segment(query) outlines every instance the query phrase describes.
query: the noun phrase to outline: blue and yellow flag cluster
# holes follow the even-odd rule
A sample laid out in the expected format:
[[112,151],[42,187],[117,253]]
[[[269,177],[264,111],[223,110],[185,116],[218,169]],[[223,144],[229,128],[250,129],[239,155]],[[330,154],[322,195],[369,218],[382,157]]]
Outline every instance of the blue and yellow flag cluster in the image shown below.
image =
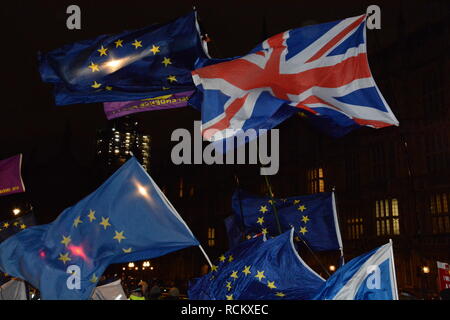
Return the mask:
[[25,215],[6,221],[0,222],[0,242],[4,241],[11,236],[17,233],[26,229],[27,228],[36,224],[35,217],[32,212]]
[[[52,223],[28,228],[9,238],[0,244],[0,270],[14,276],[25,280],[40,290],[42,299],[88,299],[105,269],[109,264],[154,258],[186,247],[200,245],[185,223],[155,183],[135,158],[131,158],[95,191],[72,207],[68,208]],[[79,287],[75,284],[79,278]],[[74,285],[68,285],[72,280]]]
[[197,26],[196,13],[193,12],[170,23],[163,25],[155,25],[137,30],[127,31],[114,35],[102,35],[94,39],[73,43],[47,53],[39,55],[40,72],[43,81],[54,84],[55,101],[57,105],[114,101],[125,101],[156,97],[172,93],[189,91],[195,89],[190,72],[193,68],[197,58],[206,56]]
[[260,236],[242,242],[235,248],[222,255],[212,267],[211,272],[200,278],[192,281],[188,291],[189,298],[195,300],[309,300],[319,293],[324,284],[324,280],[305,264],[298,254],[294,246],[293,238],[294,230],[290,230],[279,236],[264,241],[264,237]]
[[312,250],[318,251],[337,250],[342,249],[342,242],[339,229],[333,193],[323,193],[285,198],[285,199],[272,199],[268,197],[262,197],[256,196],[241,190],[237,190],[234,194],[232,200],[232,206],[236,222],[236,227],[240,227],[247,236],[262,233],[268,236],[274,236],[279,234],[278,227],[275,216],[273,206],[276,207],[280,222],[281,231],[284,232],[294,227],[295,232],[295,238],[297,241],[304,240]]

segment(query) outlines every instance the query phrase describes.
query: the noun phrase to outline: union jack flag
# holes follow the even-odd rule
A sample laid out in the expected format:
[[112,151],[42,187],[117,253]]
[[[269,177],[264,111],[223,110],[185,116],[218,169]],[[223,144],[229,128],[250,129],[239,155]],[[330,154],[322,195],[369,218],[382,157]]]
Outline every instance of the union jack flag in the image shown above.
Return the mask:
[[340,136],[357,127],[364,126],[379,128],[398,124],[397,120],[376,85],[369,67],[366,49],[366,14],[333,22],[293,29],[269,38],[245,56],[218,63],[211,60],[198,61],[196,68],[192,73],[194,82],[202,99],[201,107],[202,115],[202,134],[207,140],[216,141],[234,136],[239,129],[271,129],[295,113],[301,111],[313,118],[320,119],[322,128],[333,136]]

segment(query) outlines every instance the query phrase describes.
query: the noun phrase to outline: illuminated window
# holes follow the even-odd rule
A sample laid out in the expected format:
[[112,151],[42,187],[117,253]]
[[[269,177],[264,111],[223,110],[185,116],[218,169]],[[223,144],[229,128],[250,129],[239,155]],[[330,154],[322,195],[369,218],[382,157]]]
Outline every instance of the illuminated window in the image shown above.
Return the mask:
[[397,199],[391,199],[389,200],[380,200],[376,201],[375,210],[376,222],[376,226],[377,236],[392,235],[400,235],[399,216],[398,203]]
[[450,216],[449,207],[450,197],[450,193],[442,193],[431,196],[430,201],[430,210],[432,221],[432,229],[434,234],[443,233],[450,233]]
[[347,237],[352,240],[359,239],[363,236],[364,229],[363,228],[363,219],[361,218],[349,218],[351,219],[347,219]]
[[308,192],[311,193],[315,193],[324,192],[325,190],[325,183],[323,169],[321,168],[317,168],[309,170],[308,171],[307,175],[308,179]]
[[215,228],[208,228],[208,246],[211,247],[215,246]]

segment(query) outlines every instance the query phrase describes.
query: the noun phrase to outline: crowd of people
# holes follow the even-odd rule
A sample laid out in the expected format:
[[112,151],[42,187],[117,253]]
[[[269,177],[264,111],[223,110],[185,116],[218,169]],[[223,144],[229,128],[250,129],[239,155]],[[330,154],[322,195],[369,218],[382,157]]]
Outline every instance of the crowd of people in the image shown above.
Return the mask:
[[[122,274],[120,277],[122,287],[125,293],[130,300],[177,300],[186,298],[185,294],[180,293],[180,287],[184,287],[180,281],[171,281],[165,282],[155,278],[148,280],[135,278],[129,275]],[[99,286],[118,280],[119,277],[116,273],[113,277],[103,276],[98,283]]]

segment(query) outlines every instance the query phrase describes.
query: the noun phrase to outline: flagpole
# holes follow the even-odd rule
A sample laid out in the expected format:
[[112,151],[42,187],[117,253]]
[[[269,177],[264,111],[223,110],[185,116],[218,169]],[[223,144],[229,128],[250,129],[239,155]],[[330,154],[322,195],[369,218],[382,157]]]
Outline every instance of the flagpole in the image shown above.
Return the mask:
[[201,251],[205,257],[210,267],[211,269],[212,267],[212,263],[205,251],[201,245],[199,245],[199,247]]
[[325,267],[320,260],[315,254],[312,249],[311,249],[307,243],[303,238],[299,236],[299,238],[307,248],[309,250],[313,257],[320,266],[325,273],[330,277],[331,276],[327,269]]
[[269,194],[272,201],[271,202],[272,207],[274,212],[275,219],[277,224],[278,231],[281,236],[282,232],[281,225],[280,223],[278,213],[275,205],[275,202],[272,190],[267,175],[263,176],[265,177],[266,184],[268,188]]
[[337,235],[340,247],[341,259],[340,263],[342,267],[345,263],[344,256],[342,239],[340,231],[340,215],[338,214],[337,203],[336,195],[335,190],[335,186],[333,186],[332,189],[333,204],[333,208],[335,216],[336,235]]
[[[265,174],[265,179],[269,192],[272,202],[272,207],[273,207],[276,220],[278,228],[279,233],[281,234],[282,232],[281,226],[278,215],[277,210],[274,204],[274,199],[270,183],[268,178]],[[299,237],[311,253],[315,260],[319,263],[320,267],[324,270],[327,275],[330,276],[329,272],[327,270],[306,242],[305,240],[300,237]]]

